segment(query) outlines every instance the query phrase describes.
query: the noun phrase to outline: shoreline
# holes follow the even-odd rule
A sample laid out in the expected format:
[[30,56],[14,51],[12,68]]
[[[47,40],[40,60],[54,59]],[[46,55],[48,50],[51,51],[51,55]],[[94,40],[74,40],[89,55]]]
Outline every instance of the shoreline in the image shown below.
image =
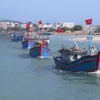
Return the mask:
[[[78,32],[72,32],[68,33],[64,32],[66,33],[62,32],[63,33],[51,32],[57,35],[88,35],[88,33]],[[93,35],[100,35],[100,33],[90,33]]]
[[[78,38],[73,38],[73,41],[82,41],[86,39],[85,37],[82,37]],[[93,37],[93,41],[98,42],[100,42],[100,37]],[[88,39],[87,38],[87,40],[88,40]]]
[[0,35],[8,35],[8,33],[4,31],[2,31],[1,33],[0,31]]
[[[54,32],[50,32],[55,34],[58,35],[88,35],[88,33],[78,32],[68,32],[70,33],[64,32],[60,33]],[[0,34],[9,34],[5,31],[0,31]],[[93,35],[100,35],[100,33],[90,33]]]
[[[74,32],[70,33],[66,34],[68,33],[55,33],[56,35],[61,36],[66,36],[64,37],[69,36],[77,36],[71,39],[74,41],[81,41],[85,40],[88,36],[88,33],[75,33],[77,32],[73,33]],[[91,36],[93,37],[93,41],[98,42],[100,41],[100,33],[95,33]],[[98,36],[98,34],[99,34],[99,35]]]
[[[73,39],[73,41],[82,41],[87,38],[88,34],[89,33],[78,33],[74,32],[66,33],[61,33],[53,32],[55,35],[60,36],[65,36],[63,37],[70,36],[77,36],[71,39]],[[93,41],[98,42],[100,41],[100,37],[100,33],[95,33],[91,36],[93,37]],[[7,32],[3,31],[1,33],[0,31],[0,35],[9,35]],[[99,35],[95,35],[98,34],[99,34]]]

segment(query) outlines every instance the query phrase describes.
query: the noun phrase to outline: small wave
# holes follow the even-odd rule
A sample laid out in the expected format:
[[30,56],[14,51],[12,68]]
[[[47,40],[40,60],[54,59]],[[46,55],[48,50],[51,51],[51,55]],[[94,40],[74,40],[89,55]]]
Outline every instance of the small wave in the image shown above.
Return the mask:
[[98,70],[94,72],[89,72],[89,74],[100,74],[100,70]]
[[29,54],[20,54],[19,57],[24,58],[31,58]]
[[41,59],[52,58],[52,56],[50,56],[46,57],[42,56],[37,57]]
[[100,70],[96,70],[98,71],[92,72],[87,73],[89,74],[96,75],[94,76],[100,77]]
[[3,47],[7,47],[7,45],[0,45],[1,49]]

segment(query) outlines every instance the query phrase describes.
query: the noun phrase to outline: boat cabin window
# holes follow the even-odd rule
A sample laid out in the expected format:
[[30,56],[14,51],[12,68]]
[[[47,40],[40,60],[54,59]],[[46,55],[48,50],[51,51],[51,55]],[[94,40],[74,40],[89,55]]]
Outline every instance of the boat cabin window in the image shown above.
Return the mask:
[[74,57],[75,60],[79,59],[83,56],[81,55],[77,55],[77,53]]
[[40,43],[38,42],[37,42],[33,45],[36,47],[40,47]]
[[79,55],[75,54],[77,55],[70,55],[69,60],[71,62],[79,59],[83,56]]

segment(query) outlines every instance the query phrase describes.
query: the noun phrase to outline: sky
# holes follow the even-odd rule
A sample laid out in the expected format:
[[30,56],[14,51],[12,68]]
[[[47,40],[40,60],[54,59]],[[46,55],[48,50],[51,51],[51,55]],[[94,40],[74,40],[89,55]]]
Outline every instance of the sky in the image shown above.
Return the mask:
[[59,22],[72,22],[76,24],[80,24],[84,25],[86,19],[91,18],[93,19],[93,25],[100,25],[100,0],[0,0],[0,20],[15,20],[25,22],[31,21],[35,23],[39,21],[40,20],[44,21],[42,22],[44,23],[48,22],[52,23]]

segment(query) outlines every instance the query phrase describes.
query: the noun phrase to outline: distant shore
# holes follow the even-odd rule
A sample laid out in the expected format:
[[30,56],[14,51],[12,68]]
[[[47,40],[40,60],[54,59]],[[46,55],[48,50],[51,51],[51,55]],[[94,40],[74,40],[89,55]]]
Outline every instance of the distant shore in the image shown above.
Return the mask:
[[[88,33],[78,32],[64,32],[60,33],[54,32],[50,32],[55,34],[58,35],[88,35]],[[0,31],[0,34],[9,34],[5,31]],[[100,35],[100,33],[91,33],[94,35]]]
[[[88,35],[88,33],[82,33],[84,32],[78,33],[80,32],[75,32],[63,33],[64,32],[60,33],[54,32],[54,34],[61,35]],[[100,33],[92,33],[92,35],[100,35]]]
[[4,31],[2,31],[1,33],[0,31],[0,35],[8,35],[8,33]]
[[[100,36],[98,37],[99,36],[94,36],[93,39],[93,41],[98,42],[100,42]],[[82,41],[86,39],[86,37],[81,38],[83,37],[79,38],[74,38],[73,41]]]

